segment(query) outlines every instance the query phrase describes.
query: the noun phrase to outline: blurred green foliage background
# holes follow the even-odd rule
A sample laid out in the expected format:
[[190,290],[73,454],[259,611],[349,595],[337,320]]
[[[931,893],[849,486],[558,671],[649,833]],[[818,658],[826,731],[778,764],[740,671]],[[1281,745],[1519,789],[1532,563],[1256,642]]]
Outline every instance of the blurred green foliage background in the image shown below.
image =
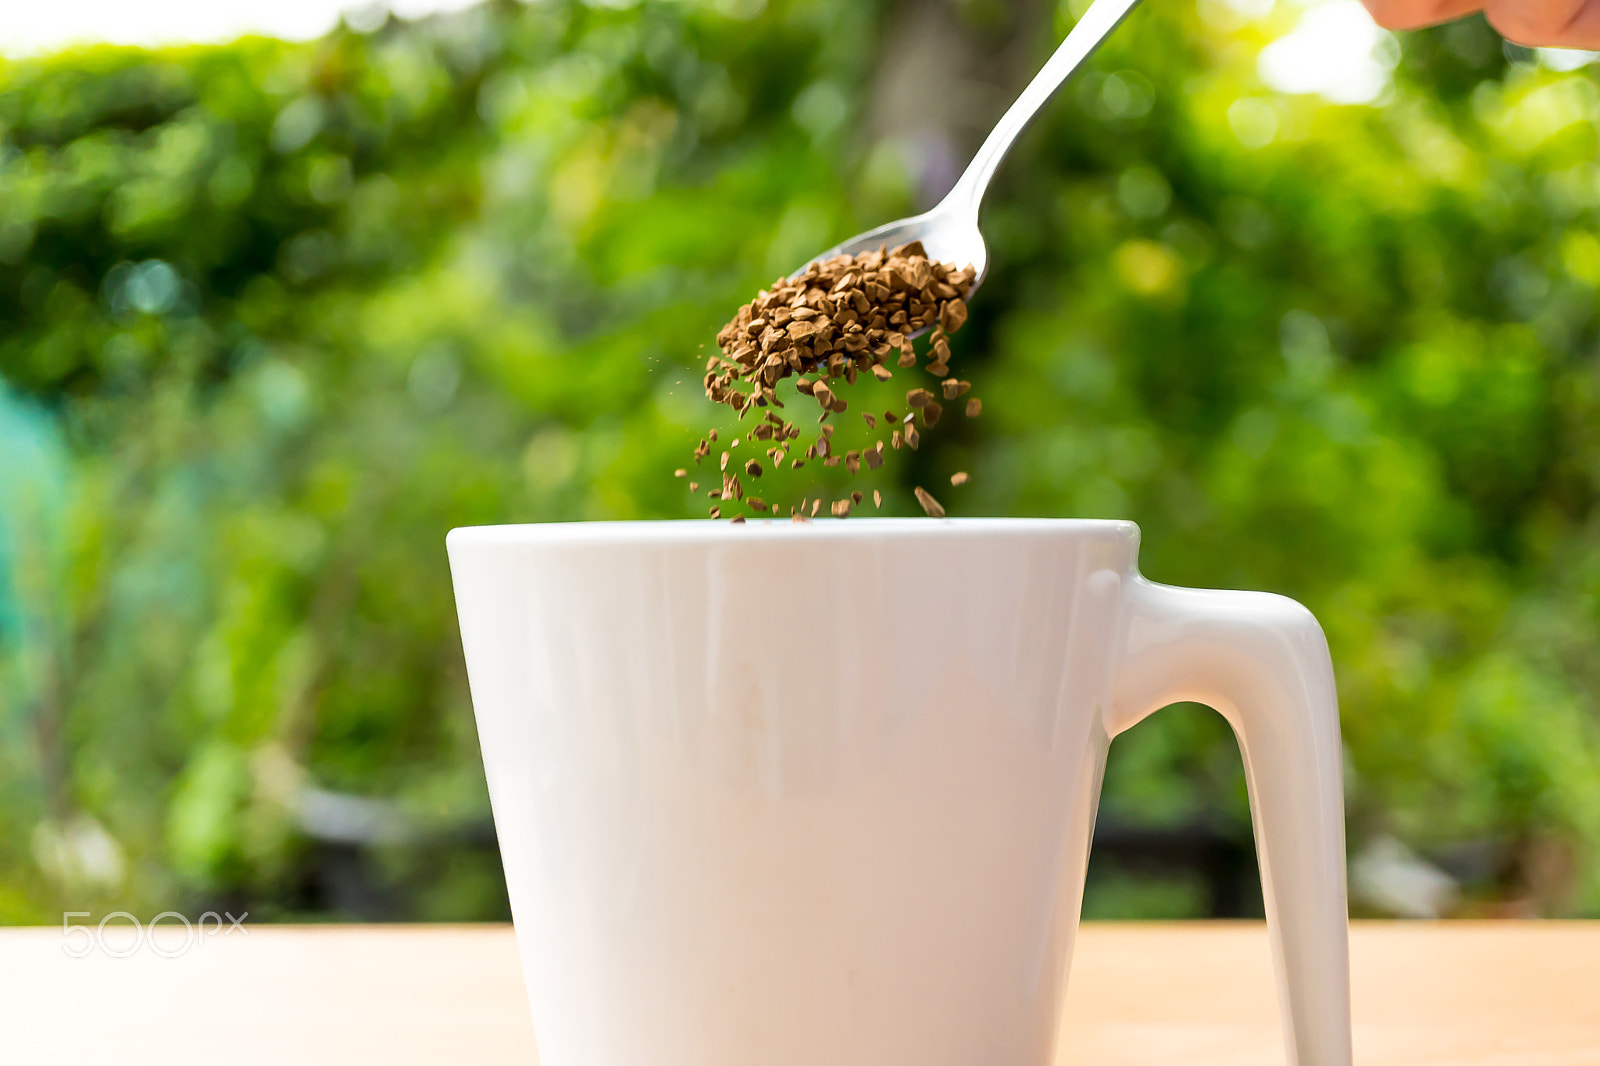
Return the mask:
[[[506,914],[443,552],[445,530],[470,523],[703,515],[670,474],[716,416],[696,391],[704,346],[754,289],[844,235],[930,204],[1073,19],[1066,5],[978,0],[644,0],[631,4],[499,1],[452,16],[338,32],[312,44],[259,40],[155,52],[101,48],[0,65],[0,923],[55,922],[62,911],[247,905],[253,917],[490,918]],[[1299,17],[1288,1],[1250,15],[1206,1],[1141,9],[1045,114],[1001,172],[984,215],[995,268],[953,348],[986,407],[883,471],[890,511],[913,513],[909,487],[970,469],[973,485],[941,493],[954,514],[1133,517],[1144,528],[1144,571],[1160,581],[1281,591],[1310,605],[1328,630],[1343,700],[1356,913],[1600,914],[1600,165],[1600,96],[1592,69],[1553,71],[1473,19],[1396,41],[1392,87],[1371,107],[1272,93],[1257,77],[1257,51]],[[1114,745],[1088,914],[1132,916],[1258,911],[1238,751],[1220,718],[1185,707],[1161,713]]]

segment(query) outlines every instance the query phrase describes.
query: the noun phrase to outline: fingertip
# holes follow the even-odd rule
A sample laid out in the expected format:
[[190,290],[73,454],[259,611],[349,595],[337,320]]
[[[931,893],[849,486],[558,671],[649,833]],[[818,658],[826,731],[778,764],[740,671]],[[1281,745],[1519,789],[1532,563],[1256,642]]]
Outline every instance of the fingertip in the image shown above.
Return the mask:
[[1600,47],[1600,3],[1590,0],[1568,7],[1537,5],[1530,6],[1517,0],[1500,0],[1485,6],[1484,11],[1487,20],[1493,29],[1509,42],[1529,48],[1547,47],[1589,49]]
[[1403,17],[1400,10],[1407,5],[1400,0],[1363,0],[1363,5],[1376,23],[1381,26],[1388,29],[1398,29],[1402,28]]
[[1480,10],[1483,0],[1363,0],[1364,5],[1376,23],[1383,28],[1396,31],[1415,29],[1453,20]]

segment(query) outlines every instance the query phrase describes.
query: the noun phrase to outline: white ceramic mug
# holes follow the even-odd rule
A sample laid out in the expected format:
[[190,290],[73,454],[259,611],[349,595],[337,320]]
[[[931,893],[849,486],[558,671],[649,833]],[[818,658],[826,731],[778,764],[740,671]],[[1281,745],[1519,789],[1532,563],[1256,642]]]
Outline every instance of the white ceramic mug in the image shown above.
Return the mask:
[[1331,665],[1320,628],[1306,609],[1277,595],[1178,589],[1145,581],[1136,571],[1138,529],[1127,521],[915,520],[748,523],[608,523],[455,529],[447,541],[489,789],[543,1066],[1044,1066],[1052,1060],[1108,741],[1166,703],[1191,700],[1212,705],[1232,723],[1243,750],[1292,1064],[1348,1066],[1350,1039],[1340,740]]

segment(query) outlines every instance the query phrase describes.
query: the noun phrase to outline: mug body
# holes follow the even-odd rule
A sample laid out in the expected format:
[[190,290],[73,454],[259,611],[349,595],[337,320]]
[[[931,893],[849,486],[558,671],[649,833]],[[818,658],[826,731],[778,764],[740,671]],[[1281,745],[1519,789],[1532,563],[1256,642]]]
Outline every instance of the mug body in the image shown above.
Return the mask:
[[456,529],[447,541],[480,739],[542,1066],[1044,1066],[1050,1062],[1108,737],[1104,718],[1120,591],[1136,571],[1137,528],[1126,522],[921,519],[799,523],[608,523]]

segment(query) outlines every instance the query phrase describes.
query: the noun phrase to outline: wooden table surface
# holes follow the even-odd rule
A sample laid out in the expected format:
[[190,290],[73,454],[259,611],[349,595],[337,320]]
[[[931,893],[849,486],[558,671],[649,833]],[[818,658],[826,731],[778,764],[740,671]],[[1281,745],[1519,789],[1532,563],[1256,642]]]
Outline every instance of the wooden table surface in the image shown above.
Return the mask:
[[[145,949],[125,958],[66,955],[60,929],[0,929],[0,1064],[234,1065],[339,1064],[532,1064],[538,1061],[514,944],[509,927],[308,927],[256,925],[230,935],[212,935],[178,958],[162,958]],[[1453,1066],[1600,1066],[1600,923],[1356,924],[1352,933],[1356,1062],[1362,1066],[1449,1064]],[[1057,1064],[1244,1066],[1283,1063],[1267,937],[1259,923],[1087,925],[1081,933],[1067,1000],[1068,1032]]]

